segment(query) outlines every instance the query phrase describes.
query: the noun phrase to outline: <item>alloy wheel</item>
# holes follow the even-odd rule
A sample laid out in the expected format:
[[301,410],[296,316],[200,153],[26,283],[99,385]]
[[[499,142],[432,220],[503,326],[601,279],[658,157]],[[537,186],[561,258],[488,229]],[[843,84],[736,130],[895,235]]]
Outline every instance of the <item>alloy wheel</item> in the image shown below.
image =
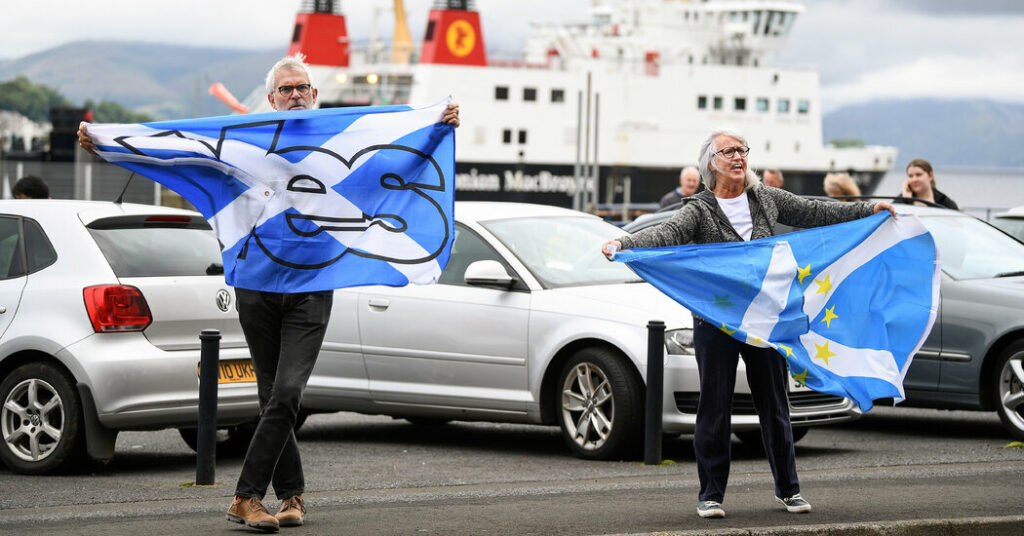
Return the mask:
[[65,411],[64,404],[56,389],[49,383],[36,377],[22,380],[10,390],[0,410],[0,427],[5,445],[19,459],[30,462],[38,462],[50,456],[59,443],[63,434],[65,421]]
[[1017,431],[1017,437],[1024,433],[1024,351],[1017,351],[1008,357],[1002,367],[999,377],[997,398],[1001,406],[1000,411],[1007,425]]
[[572,439],[583,450],[595,450],[601,448],[610,436],[615,415],[615,403],[610,383],[604,371],[588,362],[581,362],[575,366],[571,374],[566,375],[562,391],[562,404],[563,420]]

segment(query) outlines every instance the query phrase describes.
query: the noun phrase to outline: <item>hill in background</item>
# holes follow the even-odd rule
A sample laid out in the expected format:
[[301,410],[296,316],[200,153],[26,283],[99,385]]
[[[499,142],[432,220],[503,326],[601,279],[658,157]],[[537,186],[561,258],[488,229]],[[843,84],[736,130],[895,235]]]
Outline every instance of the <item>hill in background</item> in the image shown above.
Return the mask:
[[[87,99],[115,101],[128,108],[162,119],[230,114],[230,109],[206,91],[213,82],[221,82],[240,100],[244,100],[253,89],[261,85],[268,67],[285,54],[287,49],[256,51],[110,41],[78,41],[14,60],[0,61],[0,82],[25,74],[33,83],[51,86],[78,105]],[[926,158],[937,166],[1024,167],[1024,135],[1024,105],[984,100],[951,100],[919,99],[875,101],[840,108],[823,116],[823,132],[825,140],[840,138],[860,139],[871,145],[892,145],[899,148],[897,170],[916,157]]]
[[899,148],[899,154],[894,169],[898,169],[914,158],[923,158],[937,166],[994,167],[1024,167],[1024,151],[1016,149],[1024,146],[1024,104],[1007,103],[988,100],[953,100],[916,99],[875,101],[844,107],[825,115],[823,122],[823,134],[826,140],[838,138],[859,138],[872,145],[891,145]]
[[24,74],[34,83],[45,84],[58,90],[73,103],[80,104],[87,99],[115,101],[130,109],[163,119],[227,114],[231,110],[206,91],[213,82],[221,82],[242,101],[253,88],[261,84],[269,66],[286,53],[286,49],[255,51],[214,48],[198,48],[170,45],[108,41],[78,41],[17,59],[0,62],[0,80],[8,80]]

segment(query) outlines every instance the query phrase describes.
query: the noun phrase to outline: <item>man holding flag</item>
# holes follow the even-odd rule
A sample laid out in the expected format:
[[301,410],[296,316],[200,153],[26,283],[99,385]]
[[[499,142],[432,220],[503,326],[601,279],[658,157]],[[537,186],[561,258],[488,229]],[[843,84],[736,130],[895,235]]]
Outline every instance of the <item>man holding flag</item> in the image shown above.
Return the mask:
[[[795,453],[789,414],[786,365],[772,346],[734,339],[737,326],[714,325],[694,310],[694,345],[700,378],[700,391],[694,438],[700,484],[697,512],[702,517],[724,517],[723,501],[729,473],[732,400],[739,355],[743,357],[752,398],[759,417],[765,450],[774,476],[776,499],[791,512],[809,512],[812,506],[801,497],[795,462]],[[773,236],[776,222],[798,227],[815,227],[854,220],[884,211],[895,214],[890,203],[837,203],[804,199],[783,190],[763,186],[748,166],[747,157],[750,150],[741,134],[721,129],[711,134],[702,145],[699,158],[699,171],[707,190],[697,194],[665,223],[604,243],[602,252],[611,259],[618,249],[655,248],[691,243],[700,244],[747,241]],[[733,264],[749,262],[744,252]],[[720,304],[728,303],[728,297],[718,296]],[[771,247],[768,256],[780,248]],[[743,281],[749,287],[754,281]]]
[[[301,54],[278,61],[266,75],[266,95],[274,110],[292,112],[284,115],[237,116],[137,125],[80,125],[80,147],[107,160],[143,174],[183,195],[211,222],[222,246],[226,281],[235,287],[239,316],[256,373],[261,416],[247,452],[227,519],[262,530],[277,531],[279,527],[304,524],[304,477],[294,429],[303,390],[315,364],[330,316],[334,288],[371,284],[398,285],[435,282],[450,253],[452,230],[454,138],[451,128],[460,125],[458,104],[417,107],[400,106],[312,111],[318,95]],[[274,517],[261,501],[271,483],[282,505]]]

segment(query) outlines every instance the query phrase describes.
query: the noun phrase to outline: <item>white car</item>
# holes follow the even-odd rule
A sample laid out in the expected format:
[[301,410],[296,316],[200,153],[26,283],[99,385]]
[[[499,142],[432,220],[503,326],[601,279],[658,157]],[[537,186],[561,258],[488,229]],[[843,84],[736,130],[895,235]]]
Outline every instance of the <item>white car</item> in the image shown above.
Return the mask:
[[257,415],[256,390],[247,348],[237,318],[233,289],[225,284],[217,240],[206,221],[196,212],[154,206],[66,200],[0,200],[0,435],[0,458],[10,469],[25,473],[55,472],[72,467],[86,455],[99,460],[111,459],[118,431],[176,427],[194,447],[198,400],[199,333],[206,328],[218,329],[222,334],[218,425],[228,427],[252,423]]
[[[397,288],[373,286],[336,291],[329,330],[302,401],[305,411],[353,411],[402,417],[414,422],[442,422],[457,420],[558,424],[572,452],[584,458],[606,459],[630,456],[642,442],[649,320],[665,321],[663,422],[665,434],[693,433],[698,390],[697,366],[692,349],[692,317],[688,311],[636,276],[626,265],[607,261],[599,252],[602,243],[625,232],[597,217],[557,207],[508,203],[456,202],[456,235],[450,261],[437,284]],[[861,414],[850,400],[806,390],[793,383],[790,399],[795,438],[802,437],[809,425],[850,421]],[[741,366],[734,405],[733,430],[745,441],[761,442],[759,428]]]

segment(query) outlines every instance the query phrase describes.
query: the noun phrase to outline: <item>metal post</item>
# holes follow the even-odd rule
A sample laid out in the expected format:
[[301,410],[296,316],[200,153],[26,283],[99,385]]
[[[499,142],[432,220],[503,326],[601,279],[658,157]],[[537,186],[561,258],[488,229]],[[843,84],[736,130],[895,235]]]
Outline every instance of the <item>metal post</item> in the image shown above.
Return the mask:
[[591,165],[592,186],[591,198],[592,196],[592,205],[595,210],[598,203],[598,196],[600,181],[600,162],[598,154],[600,93],[595,91],[594,100],[594,124],[593,129],[594,141],[593,145],[594,153],[594,158]]
[[574,168],[574,183],[575,187],[573,197],[573,210],[581,210],[582,204],[582,195],[584,180],[581,176],[581,155],[582,133],[582,120],[583,92],[579,89],[578,94],[577,119],[576,140],[576,152]]
[[217,396],[219,373],[219,342],[221,338],[219,330],[207,329],[200,334],[201,348],[199,390],[199,399],[197,431],[197,458],[196,485],[213,485],[215,481]]
[[590,152],[591,116],[592,104],[591,73],[587,72],[586,95],[585,128],[584,151],[584,157],[582,171],[584,182],[583,207],[580,209],[586,212],[593,212],[593,207],[589,206],[589,188],[586,182],[591,177],[590,166]]
[[647,380],[644,461],[645,465],[660,465],[662,458],[662,426],[664,347],[665,323],[659,320],[650,320],[647,326],[648,333]]

